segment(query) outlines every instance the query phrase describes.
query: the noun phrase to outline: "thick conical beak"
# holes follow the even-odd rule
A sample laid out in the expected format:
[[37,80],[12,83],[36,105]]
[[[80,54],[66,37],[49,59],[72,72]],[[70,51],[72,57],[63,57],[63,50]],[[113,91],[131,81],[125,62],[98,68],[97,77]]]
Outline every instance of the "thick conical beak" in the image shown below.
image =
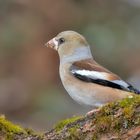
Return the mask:
[[45,46],[49,47],[50,48],[54,48],[52,49],[58,50],[58,40],[57,42],[55,38],[54,38],[52,39],[45,44]]

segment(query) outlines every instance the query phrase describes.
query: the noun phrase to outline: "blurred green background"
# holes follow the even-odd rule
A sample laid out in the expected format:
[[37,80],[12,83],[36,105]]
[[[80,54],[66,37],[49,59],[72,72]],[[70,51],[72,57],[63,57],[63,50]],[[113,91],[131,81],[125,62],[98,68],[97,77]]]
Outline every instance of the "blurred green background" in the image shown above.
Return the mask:
[[49,48],[45,48],[44,44],[58,33],[65,30],[74,30],[84,35],[87,39],[92,47],[93,56],[95,57],[97,61],[109,69],[118,74],[124,79],[130,82],[138,88],[140,85],[140,1],[138,0],[90,0],[21,0],[0,0],[0,113],[6,115],[11,120],[21,124],[26,127],[30,127],[39,130],[45,130],[53,126],[57,121],[74,115],[83,114],[90,109],[79,105],[72,100],[65,91],[60,81],[58,70],[59,61],[57,53]]

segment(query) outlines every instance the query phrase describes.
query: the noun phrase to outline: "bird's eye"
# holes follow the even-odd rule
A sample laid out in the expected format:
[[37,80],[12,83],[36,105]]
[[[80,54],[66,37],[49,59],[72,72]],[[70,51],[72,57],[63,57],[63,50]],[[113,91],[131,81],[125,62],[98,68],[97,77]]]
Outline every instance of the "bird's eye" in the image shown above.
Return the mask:
[[58,40],[59,44],[59,45],[65,42],[65,39],[63,38],[61,38]]

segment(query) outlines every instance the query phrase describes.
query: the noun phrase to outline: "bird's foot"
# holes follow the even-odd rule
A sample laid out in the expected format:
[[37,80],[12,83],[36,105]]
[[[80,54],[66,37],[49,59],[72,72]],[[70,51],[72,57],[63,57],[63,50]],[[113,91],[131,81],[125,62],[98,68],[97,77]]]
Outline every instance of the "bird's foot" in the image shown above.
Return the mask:
[[96,109],[94,109],[86,113],[86,116],[89,117],[100,111],[100,108]]

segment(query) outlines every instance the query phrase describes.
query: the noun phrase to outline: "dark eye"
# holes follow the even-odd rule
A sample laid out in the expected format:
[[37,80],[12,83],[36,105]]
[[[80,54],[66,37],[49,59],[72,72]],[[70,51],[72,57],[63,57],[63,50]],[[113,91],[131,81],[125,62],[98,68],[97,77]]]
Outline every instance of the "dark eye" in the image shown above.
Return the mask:
[[65,39],[64,38],[60,38],[58,41],[59,45],[65,42]]

